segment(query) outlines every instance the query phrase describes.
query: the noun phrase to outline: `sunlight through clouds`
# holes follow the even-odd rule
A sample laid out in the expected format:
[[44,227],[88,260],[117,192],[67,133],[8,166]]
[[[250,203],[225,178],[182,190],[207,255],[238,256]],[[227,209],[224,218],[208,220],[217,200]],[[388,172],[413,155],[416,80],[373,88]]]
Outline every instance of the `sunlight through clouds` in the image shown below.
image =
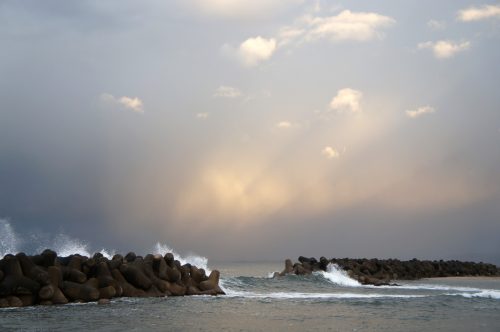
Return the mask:
[[[127,244],[132,239],[139,245],[157,237],[177,240],[187,250],[194,244],[214,257],[241,257],[247,248],[227,247],[226,238],[237,239],[253,229],[253,237],[271,231],[270,240],[257,245],[263,251],[279,247],[282,254],[297,243],[312,250],[337,244],[310,241],[340,227],[360,237],[345,248],[379,248],[380,239],[363,230],[367,227],[402,230],[405,223],[418,228],[422,219],[434,220],[445,238],[448,229],[466,229],[474,240],[498,231],[500,186],[500,149],[488,148],[499,142],[498,56],[500,52],[499,1],[415,1],[410,5],[403,1],[254,0],[183,0],[31,1],[1,1],[0,10],[0,92],[2,100],[0,127],[0,205],[3,214],[24,225],[38,225],[43,219],[50,232],[63,225],[75,233],[91,234],[93,229],[102,230],[91,239]],[[456,241],[456,247],[474,250],[479,241]],[[274,242],[277,233],[284,233],[278,244]],[[487,232],[476,228],[480,219]],[[439,252],[442,243],[433,244]]]
[[334,159],[339,158],[340,154],[337,149],[335,149],[330,146],[326,146],[322,151],[322,155],[323,155],[328,159]]

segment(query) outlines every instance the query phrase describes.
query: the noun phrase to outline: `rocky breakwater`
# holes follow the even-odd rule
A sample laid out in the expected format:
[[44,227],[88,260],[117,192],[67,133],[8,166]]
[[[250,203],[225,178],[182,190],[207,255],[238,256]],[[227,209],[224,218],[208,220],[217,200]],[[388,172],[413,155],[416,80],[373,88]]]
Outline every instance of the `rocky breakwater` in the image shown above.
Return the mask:
[[455,260],[444,261],[442,260],[433,260],[435,261],[413,259],[408,261],[403,261],[396,259],[365,259],[335,258],[329,259],[322,257],[318,260],[315,258],[307,258],[302,256],[298,258],[298,263],[293,263],[289,258],[285,262],[285,269],[280,273],[276,272],[273,276],[278,277],[292,274],[299,275],[307,275],[317,271],[323,271],[327,272],[330,268],[330,264],[334,264],[347,273],[352,278],[358,280],[361,284],[382,285],[388,285],[395,280],[414,280],[423,278],[446,277],[469,276],[500,276],[500,268],[492,264],[485,263],[463,262]]
[[77,254],[66,257],[58,257],[56,252],[47,249],[39,255],[29,256],[23,253],[5,255],[0,261],[0,307],[15,307],[39,305],[65,304],[71,302],[90,302],[107,303],[110,299],[118,297],[154,297],[196,295],[214,295],[225,294],[219,286],[219,273],[216,269],[207,276],[204,270],[189,264],[182,265],[170,252],[163,256],[150,254],[143,257],[129,252],[125,257],[116,254],[112,259],[108,259],[98,252],[92,257],[81,256]]

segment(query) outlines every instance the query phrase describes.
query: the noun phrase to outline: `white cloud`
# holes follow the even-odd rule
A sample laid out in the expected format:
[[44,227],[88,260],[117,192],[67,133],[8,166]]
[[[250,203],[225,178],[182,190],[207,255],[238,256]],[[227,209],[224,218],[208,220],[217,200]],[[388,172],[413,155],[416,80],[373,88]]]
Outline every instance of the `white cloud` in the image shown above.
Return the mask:
[[337,15],[328,17],[310,17],[305,19],[308,29],[306,36],[306,40],[315,40],[323,38],[327,38],[334,41],[343,41],[347,40],[364,41],[382,38],[383,34],[380,29],[388,27],[396,23],[393,18],[375,13],[367,12],[352,12],[348,10],[344,10]]
[[322,155],[323,155],[328,159],[332,159],[339,158],[340,154],[338,151],[330,146],[326,146],[322,151]]
[[268,60],[273,55],[276,50],[276,40],[273,38],[267,39],[260,36],[256,36],[258,37],[248,39],[241,43],[237,51],[238,57],[243,64],[247,66],[254,66],[258,64],[263,61]]
[[491,18],[500,18],[500,5],[484,5],[480,7],[471,7],[459,11],[457,16],[458,20],[465,22],[476,21]]
[[254,66],[271,58],[279,46],[280,47],[288,45],[297,45],[322,39],[328,39],[332,41],[366,41],[376,39],[380,39],[384,36],[381,29],[391,26],[396,22],[393,18],[370,12],[352,12],[348,10],[344,10],[337,15],[324,17],[309,14],[304,16],[299,19],[291,26],[285,26],[280,29],[276,37],[267,39],[260,36],[254,38],[250,38],[241,43],[237,50],[227,44],[222,47],[222,51],[230,55],[236,55],[242,63],[248,66]]
[[281,28],[278,35],[278,39],[279,41],[278,46],[281,47],[291,43],[296,40],[300,38],[306,33],[306,29],[305,28],[295,27],[285,27]]
[[208,112],[204,112],[202,113],[198,113],[196,114],[196,118],[201,119],[207,119],[209,117],[209,113]]
[[461,42],[459,43],[447,40],[440,40],[442,41],[432,42],[430,41],[417,44],[419,49],[431,49],[435,57],[439,59],[444,59],[453,57],[456,53],[462,52],[470,48],[470,42],[468,41]]
[[427,26],[431,29],[436,30],[444,30],[446,27],[446,23],[443,21],[434,20],[430,20],[427,22]]
[[336,96],[334,97],[330,103],[330,108],[339,112],[345,112],[356,113],[361,111],[360,100],[361,102],[362,94],[360,91],[349,88],[345,88],[338,91]]
[[137,97],[130,97],[126,96],[116,97],[108,93],[102,93],[100,98],[102,102],[107,104],[120,106],[122,108],[126,109],[131,110],[138,113],[144,113],[144,109],[142,100]]
[[288,121],[282,121],[276,124],[277,129],[278,128],[283,129],[287,129],[292,127],[292,123]]
[[416,118],[427,114],[431,114],[435,112],[436,111],[433,107],[429,106],[421,106],[423,107],[419,107],[415,110],[408,110],[406,111],[406,115],[411,118]]
[[213,97],[220,98],[237,98],[241,96],[242,96],[242,94],[240,90],[234,87],[221,85],[216,90],[213,95]]

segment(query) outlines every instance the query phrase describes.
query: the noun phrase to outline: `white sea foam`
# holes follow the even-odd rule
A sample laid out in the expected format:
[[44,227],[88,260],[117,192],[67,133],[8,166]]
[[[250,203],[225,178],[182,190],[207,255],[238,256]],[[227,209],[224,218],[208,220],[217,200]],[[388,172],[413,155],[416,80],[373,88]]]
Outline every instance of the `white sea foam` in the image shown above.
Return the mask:
[[496,290],[481,290],[483,291],[476,292],[452,293],[448,293],[444,295],[457,296],[461,296],[467,298],[486,298],[499,300],[500,298],[500,291]]
[[394,289],[417,290],[443,291],[467,292],[480,292],[487,289],[468,287],[457,286],[445,285],[421,284],[403,284],[396,286],[380,286],[366,285],[367,288],[376,288]]
[[324,278],[337,285],[349,287],[358,287],[362,285],[356,280],[348,276],[348,274],[336,264],[329,263],[327,267],[327,271],[323,271],[319,272]]
[[278,292],[264,293],[240,291],[226,290],[226,297],[237,297],[261,299],[361,299],[384,298],[415,298],[426,297],[429,295],[422,295],[412,294],[408,295],[398,294],[389,294],[373,293],[369,294],[355,293],[314,293],[292,292]]
[[177,260],[182,264],[188,263],[193,265],[199,268],[203,268],[207,275],[212,271],[208,267],[208,258],[194,254],[190,254],[184,257],[180,255],[167,245],[157,242],[153,250],[153,254],[159,254],[163,256],[167,253],[172,253]]
[[457,291],[461,291],[465,292],[470,291],[476,291],[481,289],[476,288],[445,285],[422,284],[401,284],[403,285],[393,286],[374,286],[370,285],[371,288],[394,288],[398,289],[419,290],[428,290],[447,291],[452,290]]
[[404,284],[399,286],[374,286],[368,285],[365,287],[371,288],[396,289],[405,290],[426,291],[447,292],[445,293],[435,294],[437,295],[460,296],[468,298],[483,298],[500,299],[500,290],[492,289],[487,289],[470,287],[466,287],[446,285],[418,284],[408,285],[409,284]]

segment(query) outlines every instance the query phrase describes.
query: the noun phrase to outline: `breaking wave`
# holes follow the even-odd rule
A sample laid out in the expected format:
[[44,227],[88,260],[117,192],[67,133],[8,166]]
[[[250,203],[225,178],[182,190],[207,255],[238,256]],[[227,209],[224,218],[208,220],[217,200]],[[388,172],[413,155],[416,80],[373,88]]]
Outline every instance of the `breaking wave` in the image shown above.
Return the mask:
[[314,293],[292,292],[279,292],[263,293],[239,291],[229,291],[226,296],[231,297],[238,297],[260,299],[373,299],[377,298],[381,299],[386,298],[412,298],[427,297],[427,295],[420,295],[412,294],[408,295],[400,294],[393,294],[373,293],[369,294],[357,293]]
[[461,296],[467,298],[486,298],[500,300],[500,291],[496,290],[481,290],[481,291],[473,293],[449,293],[445,295],[456,296]]
[[208,258],[194,254],[190,254],[184,257],[176,252],[171,248],[168,245],[157,242],[153,250],[153,254],[159,254],[163,256],[168,253],[172,253],[174,256],[182,265],[188,263],[193,265],[199,268],[203,268],[207,275],[211,272],[208,266]]
[[326,279],[334,284],[347,287],[359,287],[362,285],[358,281],[348,276],[347,272],[342,269],[336,264],[329,263],[327,267],[327,271],[314,272],[321,275]]
[[[62,232],[55,235],[50,235],[46,233],[36,232],[29,234],[18,235],[7,219],[0,219],[0,258],[2,258],[7,254],[15,254],[19,252],[24,252],[27,254],[37,254],[48,248],[52,249],[61,257],[77,254],[84,256],[90,257],[96,252],[100,253],[106,258],[111,259],[117,252],[113,249],[107,249],[93,250],[88,242],[72,237]],[[152,249],[152,253],[164,255],[169,252],[173,254],[175,258],[183,264],[189,263],[205,270],[208,275],[211,271],[208,268],[208,258],[193,254],[185,256],[180,255],[166,244],[157,243]]]

